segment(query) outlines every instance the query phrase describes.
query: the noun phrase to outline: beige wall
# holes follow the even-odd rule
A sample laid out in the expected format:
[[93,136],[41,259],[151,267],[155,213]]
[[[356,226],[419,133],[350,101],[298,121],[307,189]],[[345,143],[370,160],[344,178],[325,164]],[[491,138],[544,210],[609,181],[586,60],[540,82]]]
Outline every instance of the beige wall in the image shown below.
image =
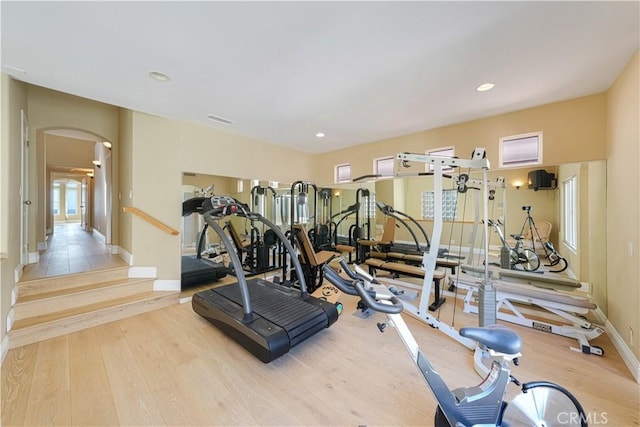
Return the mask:
[[298,180],[312,180],[314,176],[315,157],[311,154],[274,145],[239,135],[195,124],[183,122],[181,126],[181,171],[238,178],[278,181],[291,183]]
[[454,146],[456,155],[461,158],[470,158],[473,149],[477,147],[485,147],[493,169],[497,169],[499,138],[537,131],[544,131],[543,156],[544,165],[554,165],[565,163],[603,159],[605,158],[606,98],[604,93],[590,96],[468,122],[357,146],[316,156],[316,181],[323,185],[332,184],[334,166],[343,163],[351,163],[351,176],[355,177],[372,173],[373,158],[393,156],[400,152],[425,153],[425,151],[441,147]]
[[[61,128],[82,130],[94,134],[104,140],[112,142],[116,151],[118,143],[118,107],[113,106],[36,86],[28,85],[28,103],[30,131],[30,139],[37,142],[31,146],[30,151],[31,165],[38,165],[30,171],[30,192],[37,195],[30,213],[30,229],[35,230],[30,236],[30,250],[35,250],[37,242],[44,242],[46,230],[45,211],[46,201],[46,186],[45,139],[43,131],[50,129],[57,129]],[[118,170],[113,170],[115,177]],[[114,228],[118,225],[112,224]]]
[[[640,159],[640,113],[639,56],[637,52],[607,93],[607,109],[606,116],[608,121],[606,146],[607,152],[607,242],[606,246],[607,266],[607,288],[608,316],[609,320],[634,353],[636,358],[640,358],[640,267],[638,260],[640,238],[639,222],[640,176],[638,166]],[[633,329],[633,341],[629,342],[629,329]]]
[[0,135],[1,139],[0,152],[0,251],[3,255],[0,260],[0,341],[4,350],[7,327],[7,319],[11,306],[11,292],[15,285],[15,272],[20,263],[20,235],[21,199],[19,189],[21,181],[20,175],[21,155],[21,109],[27,112],[27,88],[25,84],[16,81],[1,72],[0,115]]
[[118,211],[114,213],[114,217],[118,217],[118,246],[128,253],[132,255],[132,224],[133,222],[132,215],[123,213],[121,207],[128,206],[129,198],[128,200],[129,191],[132,187],[133,147],[133,111],[124,109],[120,109],[119,114],[119,137],[118,151],[111,155],[116,156],[119,172],[118,181],[115,192],[117,195],[114,201],[114,208]]
[[[180,127],[178,122],[133,111],[132,118],[132,141],[131,186],[126,188],[121,200],[123,205],[135,207],[176,230],[180,230],[181,208],[181,186],[182,176],[179,159],[180,153]],[[180,237],[171,235],[134,216],[131,229],[131,247],[135,266],[157,266],[157,279],[170,280],[178,280],[180,276]]]

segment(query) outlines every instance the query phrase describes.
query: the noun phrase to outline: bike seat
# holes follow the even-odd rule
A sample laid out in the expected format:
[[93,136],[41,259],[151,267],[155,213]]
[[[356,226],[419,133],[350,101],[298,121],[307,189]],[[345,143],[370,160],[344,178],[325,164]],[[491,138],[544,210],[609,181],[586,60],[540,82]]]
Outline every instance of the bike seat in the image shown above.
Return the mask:
[[524,236],[520,234],[511,234],[512,235],[510,236],[516,240],[523,240],[524,238]]
[[522,342],[520,336],[513,330],[500,325],[492,325],[483,327],[464,327],[460,329],[459,334],[464,337],[472,339],[500,353],[511,354],[518,354],[522,349]]

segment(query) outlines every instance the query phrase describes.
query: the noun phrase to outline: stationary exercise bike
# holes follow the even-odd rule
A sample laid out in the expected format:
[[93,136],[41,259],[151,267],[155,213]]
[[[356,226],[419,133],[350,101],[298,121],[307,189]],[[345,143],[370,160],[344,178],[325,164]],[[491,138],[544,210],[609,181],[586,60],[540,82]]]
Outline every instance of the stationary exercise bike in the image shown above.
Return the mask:
[[[395,328],[411,357],[420,370],[438,403],[434,423],[435,427],[468,426],[548,426],[552,425],[587,426],[587,418],[578,400],[566,389],[554,383],[539,381],[522,384],[510,374],[510,361],[517,365],[522,345],[519,335],[511,329],[498,325],[461,328],[459,332],[461,336],[475,340],[480,344],[487,347],[491,360],[491,366],[485,379],[478,386],[449,389],[442,378],[419,347],[401,315],[403,304],[386,286],[372,282],[352,270],[343,259],[341,263],[344,272],[350,276],[351,280],[343,278],[328,266],[324,266],[325,277],[346,294],[359,296],[364,304],[373,310],[387,314],[388,322]],[[511,381],[521,388],[521,393],[509,402],[504,401],[507,386]],[[384,332],[387,324],[378,322],[379,331]]]
[[545,257],[549,260],[549,264],[543,264],[548,267],[554,267],[559,265],[559,269],[549,270],[551,272],[560,272],[565,271],[568,267],[568,261],[559,254],[551,242],[544,242],[541,236],[533,218],[530,213],[531,211],[531,206],[523,206],[522,210],[526,211],[526,217],[520,232],[520,236],[524,235],[527,228],[531,239],[531,246],[535,253],[535,243],[536,237],[541,244],[545,253]]
[[504,248],[508,251],[509,259],[509,269],[516,269],[520,266],[526,271],[532,272],[537,270],[540,265],[540,259],[535,251],[523,247],[524,236],[522,234],[516,235],[511,235],[516,241],[516,245],[512,248],[506,240],[502,228],[502,223],[498,220],[488,220],[488,225],[495,228],[502,242]]

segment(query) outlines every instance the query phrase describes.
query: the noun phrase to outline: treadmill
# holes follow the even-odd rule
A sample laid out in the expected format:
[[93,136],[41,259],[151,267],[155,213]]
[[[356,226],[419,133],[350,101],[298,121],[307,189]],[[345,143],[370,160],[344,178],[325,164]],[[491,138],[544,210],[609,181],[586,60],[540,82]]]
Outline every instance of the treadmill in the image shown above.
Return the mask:
[[[302,268],[296,256],[290,256],[298,281],[298,288],[283,278],[281,283],[259,278],[246,279],[238,254],[233,251],[228,251],[236,272],[237,282],[217,287],[194,294],[192,300],[192,309],[241,345],[264,363],[268,363],[287,353],[293,347],[322,330],[329,327],[337,320],[339,303],[335,304],[309,295],[307,289]],[[289,241],[278,227],[260,214],[250,212],[248,206],[230,197],[214,196],[204,201],[203,208],[205,221],[217,232],[226,247],[233,247],[229,238],[217,221],[229,215],[236,215],[261,222],[273,230],[289,254],[295,254]]]
[[[202,253],[205,243],[208,224],[205,223],[198,240],[197,251],[195,256],[182,255],[181,260],[181,288],[192,286],[217,280],[226,276],[227,270],[222,263],[217,263],[202,257]],[[182,216],[184,217],[195,213],[202,214],[202,204],[206,198],[204,197],[193,197],[183,202],[182,209]]]

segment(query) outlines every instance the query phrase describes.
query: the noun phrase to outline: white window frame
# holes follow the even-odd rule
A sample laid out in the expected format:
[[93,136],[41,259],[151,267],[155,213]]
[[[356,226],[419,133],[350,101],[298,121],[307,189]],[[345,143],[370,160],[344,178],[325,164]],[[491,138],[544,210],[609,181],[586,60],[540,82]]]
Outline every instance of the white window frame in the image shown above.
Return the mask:
[[563,181],[562,194],[562,198],[563,210],[562,214],[563,222],[563,240],[564,244],[577,253],[578,239],[578,186],[577,177],[574,175]]
[[[539,165],[543,163],[543,134],[542,130],[537,132],[534,132],[517,135],[502,137],[499,140],[499,168],[511,168],[534,165]],[[519,142],[526,143],[535,138],[537,138],[537,152],[535,156],[521,160],[509,161],[505,164],[505,152],[509,147],[513,147]]]
[[[424,153],[429,156],[455,157],[455,147],[451,146],[445,147],[437,148],[432,150],[428,150]],[[434,169],[433,164],[427,163],[425,166],[425,172],[432,172]],[[448,166],[442,168],[442,172],[452,172],[455,168]]]
[[[334,166],[334,183],[338,184],[341,183],[346,183],[351,182],[351,164],[349,163],[343,163]],[[340,169],[343,168],[347,168],[348,166],[348,178],[346,179],[340,179]]]
[[[378,178],[393,178],[394,176],[394,167],[395,157],[393,156],[386,156],[384,157],[374,158],[373,161],[373,174],[378,176]],[[391,174],[384,175],[380,173],[379,172],[379,166],[381,162],[388,162],[386,161],[390,161],[391,165]]]

